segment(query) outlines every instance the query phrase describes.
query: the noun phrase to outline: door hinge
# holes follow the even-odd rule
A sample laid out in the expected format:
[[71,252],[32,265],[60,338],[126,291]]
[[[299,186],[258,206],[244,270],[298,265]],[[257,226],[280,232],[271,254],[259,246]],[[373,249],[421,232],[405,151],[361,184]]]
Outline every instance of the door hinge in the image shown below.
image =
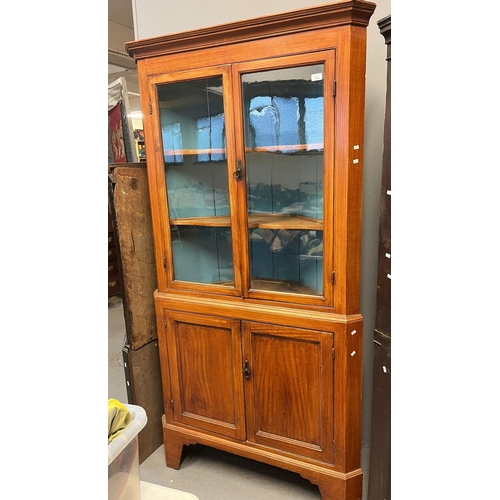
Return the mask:
[[337,84],[336,80],[334,80],[333,85],[333,97],[336,97]]
[[170,401],[170,404],[172,412],[174,411],[174,402],[172,398]]
[[334,284],[335,278],[335,274],[334,270],[331,274],[331,283]]
[[335,348],[332,348],[332,360],[335,359]]
[[149,105],[149,113],[151,116],[152,112],[152,106],[151,101],[150,99],[148,103]]
[[165,270],[166,268],[166,264],[167,266],[166,262],[166,258],[167,257],[163,256],[163,266]]

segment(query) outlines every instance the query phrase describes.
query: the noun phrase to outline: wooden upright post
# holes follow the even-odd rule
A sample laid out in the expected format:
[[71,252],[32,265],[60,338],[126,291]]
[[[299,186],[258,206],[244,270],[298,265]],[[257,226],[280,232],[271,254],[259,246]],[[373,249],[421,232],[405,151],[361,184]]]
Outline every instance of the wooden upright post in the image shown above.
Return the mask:
[[122,298],[126,331],[126,340],[123,351],[128,398],[129,403],[141,406],[146,412],[148,421],[145,427],[139,434],[139,462],[143,461],[163,443],[161,417],[163,413],[163,400],[153,293],[156,289],[156,273],[146,163],[121,163],[110,165],[110,179],[114,187],[112,191],[112,199],[116,220],[116,229],[120,250],[120,263],[123,282]]
[[374,337],[374,350],[372,420],[368,500],[391,500],[390,481],[391,453],[391,345],[391,177],[391,51],[391,15],[378,21],[378,25],[387,45],[387,83],[383,162],[382,167],[379,238],[377,305]]

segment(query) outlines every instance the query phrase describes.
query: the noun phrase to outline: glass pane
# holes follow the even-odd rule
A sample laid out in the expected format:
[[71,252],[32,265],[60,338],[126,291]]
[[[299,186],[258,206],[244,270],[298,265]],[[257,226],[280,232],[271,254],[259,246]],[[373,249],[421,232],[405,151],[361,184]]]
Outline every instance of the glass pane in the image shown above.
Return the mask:
[[160,85],[158,89],[164,160],[169,206],[169,214],[171,218],[210,216],[229,216],[229,205],[225,130],[222,76],[200,80]]
[[215,283],[224,285],[233,285],[234,277],[231,241],[231,229],[226,227],[178,226],[172,226],[171,230],[174,268],[174,280],[202,283]]
[[174,280],[180,281],[234,286],[234,278],[230,218],[225,129],[222,76],[161,85],[158,90],[163,147],[163,154],[167,191],[171,233]]
[[323,231],[313,231],[257,228],[249,231],[250,260],[251,276],[252,276],[251,287],[255,289],[272,290],[282,292],[321,295],[323,288]]
[[[315,228],[322,225],[323,216],[324,122],[324,64],[244,74],[242,78],[244,132],[248,216],[251,258],[251,286],[255,289],[264,289],[321,295],[323,291],[323,262],[322,255],[323,233]],[[305,240],[310,237],[317,242],[315,253],[308,253],[310,249],[305,249]],[[289,233],[293,236],[286,244],[282,231]],[[256,214],[261,214],[259,222],[255,223]]]

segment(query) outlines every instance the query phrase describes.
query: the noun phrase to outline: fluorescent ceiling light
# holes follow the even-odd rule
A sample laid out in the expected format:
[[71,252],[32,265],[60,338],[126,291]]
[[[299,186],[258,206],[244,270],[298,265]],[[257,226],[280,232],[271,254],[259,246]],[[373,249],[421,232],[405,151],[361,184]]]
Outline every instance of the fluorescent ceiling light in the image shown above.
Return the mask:
[[133,119],[142,119],[143,115],[142,116],[142,112],[138,111],[136,111],[129,113],[128,116],[129,117]]

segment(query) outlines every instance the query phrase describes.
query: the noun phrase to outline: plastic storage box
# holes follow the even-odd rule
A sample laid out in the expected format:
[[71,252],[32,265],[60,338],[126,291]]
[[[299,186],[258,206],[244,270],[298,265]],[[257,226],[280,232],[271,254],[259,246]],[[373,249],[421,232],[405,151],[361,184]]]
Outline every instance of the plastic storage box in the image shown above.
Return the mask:
[[146,482],[140,480],[138,435],[147,423],[146,411],[140,406],[128,404],[124,404],[132,417],[132,422],[126,426],[124,430],[108,444],[108,500],[200,500],[197,496],[189,493]]
[[139,451],[138,434],[143,429],[147,422],[147,418],[145,410],[141,407],[136,405],[124,404],[132,416],[132,420],[119,435],[115,437],[108,445],[108,500],[141,500],[141,486],[139,474]]

